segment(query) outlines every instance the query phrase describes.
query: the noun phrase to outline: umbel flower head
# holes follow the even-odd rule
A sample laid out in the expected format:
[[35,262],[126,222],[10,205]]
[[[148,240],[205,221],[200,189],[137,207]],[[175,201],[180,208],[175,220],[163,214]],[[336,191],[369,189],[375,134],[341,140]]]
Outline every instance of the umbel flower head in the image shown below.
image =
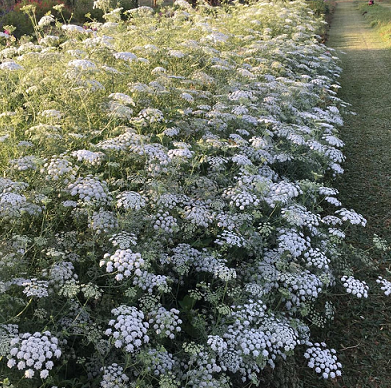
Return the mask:
[[42,333],[36,332],[33,334],[27,333],[23,333],[11,340],[10,356],[7,365],[10,368],[15,367],[20,370],[25,370],[24,374],[26,378],[34,378],[35,372],[39,372],[39,374],[42,379],[46,379],[49,375],[49,371],[54,367],[54,362],[51,360],[60,358],[62,353],[58,346],[59,342],[57,338],[53,336],[48,330]]

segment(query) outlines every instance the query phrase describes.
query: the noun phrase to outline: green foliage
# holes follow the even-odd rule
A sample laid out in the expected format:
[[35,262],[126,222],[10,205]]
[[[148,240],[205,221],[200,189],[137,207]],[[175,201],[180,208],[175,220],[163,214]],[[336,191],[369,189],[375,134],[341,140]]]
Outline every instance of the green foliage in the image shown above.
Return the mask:
[[362,3],[358,6],[360,11],[368,21],[371,27],[376,28],[379,34],[383,40],[389,42],[391,39],[391,8],[388,7],[387,4],[384,6],[376,1],[374,5],[369,5],[366,3]]
[[32,34],[34,30],[33,26],[28,16],[24,13],[20,11],[11,10],[6,12],[3,16],[0,17],[0,27],[2,28],[7,25],[11,25],[17,28],[14,33],[13,33],[15,37],[19,38],[24,35]]
[[[13,34],[15,37],[19,38],[24,35],[29,35],[34,33],[34,25],[29,17],[21,8],[28,6],[33,7],[36,20],[39,21],[41,17],[49,13],[53,14],[54,17],[58,17],[60,20],[60,12],[53,7],[60,5],[64,5],[64,2],[57,0],[22,0],[9,9],[6,10],[4,15],[0,17],[0,27],[2,28],[7,25],[11,25],[16,28]],[[68,20],[71,16],[71,11],[69,7],[65,6],[61,10],[62,17]]]
[[[73,19],[79,23],[84,23],[91,20],[92,19],[101,21],[103,13],[102,10],[98,9],[94,9],[93,6],[94,0],[76,0],[73,9]],[[89,15],[88,17],[85,15]]]
[[329,2],[322,0],[310,0],[306,2],[309,6],[314,12],[316,16],[328,15],[330,12],[330,7]]

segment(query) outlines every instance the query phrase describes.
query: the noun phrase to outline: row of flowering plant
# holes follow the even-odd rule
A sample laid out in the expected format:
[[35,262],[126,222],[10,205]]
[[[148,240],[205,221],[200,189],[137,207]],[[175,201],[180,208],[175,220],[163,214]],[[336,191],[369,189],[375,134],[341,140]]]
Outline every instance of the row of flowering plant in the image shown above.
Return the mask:
[[[0,368],[2,379],[18,387],[237,387],[256,383],[264,370],[293,355],[327,379],[341,375],[341,366],[333,349],[311,337],[310,326],[314,316],[320,324],[333,316],[333,307],[327,296],[336,285],[358,296],[367,296],[367,286],[340,267],[340,244],[349,225],[366,225],[361,215],[343,207],[326,178],[342,173],[342,143],[338,136],[343,104],[337,97],[339,68],[332,52],[319,43],[316,33],[319,23],[303,2],[236,4],[216,9],[202,3],[195,8],[181,0],[158,13],[145,6],[128,12],[125,22],[120,9],[105,9],[105,23],[92,23],[86,27],[56,22],[51,16],[36,22],[38,42],[4,45],[0,51],[0,167],[2,172],[0,180]],[[378,280],[387,288],[387,279]]]

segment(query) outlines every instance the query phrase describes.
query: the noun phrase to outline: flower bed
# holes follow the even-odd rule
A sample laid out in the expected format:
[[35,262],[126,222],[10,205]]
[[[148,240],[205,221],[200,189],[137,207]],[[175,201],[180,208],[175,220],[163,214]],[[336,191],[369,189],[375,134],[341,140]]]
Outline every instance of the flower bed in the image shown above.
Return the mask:
[[86,29],[75,25],[60,25],[61,34],[44,34],[53,22],[47,19],[36,28],[41,41],[12,45],[1,50],[0,81],[1,98],[0,209],[2,232],[0,262],[2,375],[22,387],[56,386],[147,387],[236,387],[257,382],[264,368],[295,354],[326,379],[341,375],[341,368],[334,350],[312,338],[308,322],[326,323],[334,314],[328,294],[337,283],[355,295],[367,296],[367,285],[341,270],[340,246],[347,225],[365,225],[365,220],[352,210],[344,209],[328,181],[342,170],[343,155],[337,129],[342,123],[339,109],[345,105],[336,97],[340,70],[331,51],[318,42],[316,33],[319,23],[303,2],[262,3],[214,8],[205,5],[194,9],[182,0],[158,14],[146,6],[128,12],[129,21],[122,23],[119,9],[105,15],[107,23],[91,23]]

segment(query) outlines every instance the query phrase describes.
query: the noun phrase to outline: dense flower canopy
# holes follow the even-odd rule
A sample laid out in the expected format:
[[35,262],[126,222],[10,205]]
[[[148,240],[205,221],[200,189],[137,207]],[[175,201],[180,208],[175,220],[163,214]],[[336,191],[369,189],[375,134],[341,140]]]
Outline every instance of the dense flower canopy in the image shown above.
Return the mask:
[[[106,14],[106,23],[91,23],[86,29],[76,25],[48,26],[49,17],[37,24],[41,41],[22,43],[0,50],[1,142],[0,214],[1,218],[0,283],[2,320],[0,330],[3,371],[13,382],[25,375],[26,387],[39,387],[43,378],[54,386],[64,386],[70,381],[104,387],[236,387],[258,378],[266,366],[272,367],[294,353],[308,360],[308,365],[325,378],[340,376],[341,364],[324,343],[312,342],[308,316],[310,310],[322,323],[334,315],[326,294],[338,283],[357,296],[367,296],[367,285],[341,270],[339,245],[349,224],[366,225],[362,216],[340,204],[337,191],[328,185],[332,177],[343,172],[342,141],[337,138],[344,103],[336,97],[340,69],[332,52],[320,43],[316,33],[319,23],[303,2],[261,3],[213,8],[205,4],[194,9],[181,0],[158,14],[146,6],[129,11],[127,22],[120,19],[120,9]],[[388,293],[389,281],[378,279]]]

